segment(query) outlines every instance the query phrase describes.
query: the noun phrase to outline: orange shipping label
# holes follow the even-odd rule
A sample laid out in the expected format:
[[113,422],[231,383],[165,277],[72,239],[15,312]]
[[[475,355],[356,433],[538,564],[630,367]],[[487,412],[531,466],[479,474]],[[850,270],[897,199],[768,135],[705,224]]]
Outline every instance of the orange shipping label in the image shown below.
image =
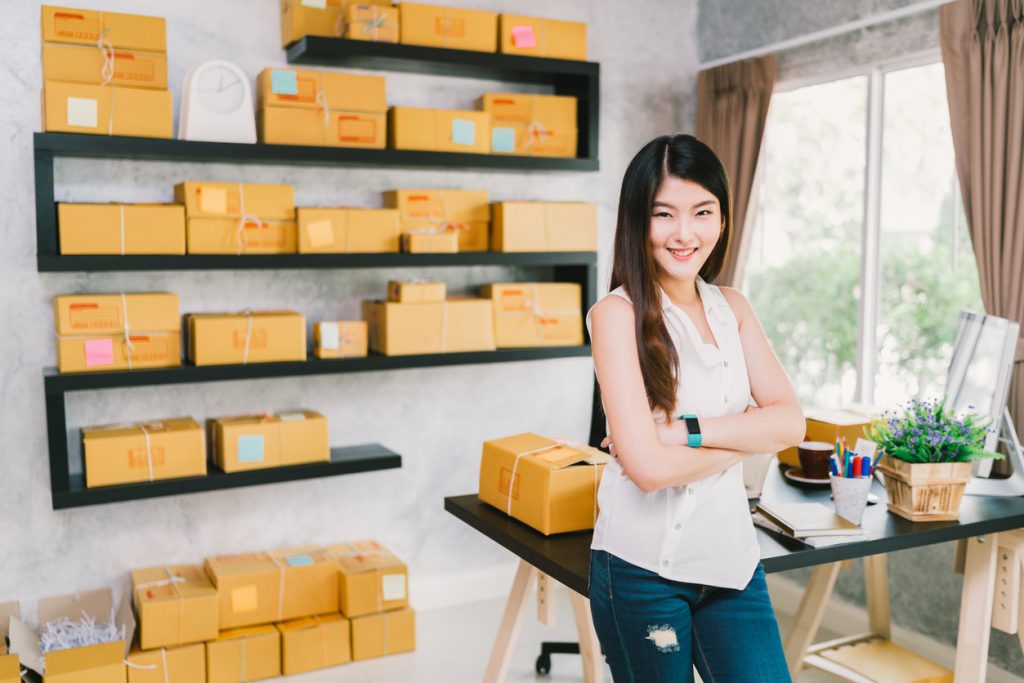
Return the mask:
[[120,307],[114,304],[106,305],[94,303],[83,303],[79,304],[71,304],[69,308],[69,321],[71,329],[76,332],[85,332],[98,329],[107,329],[123,325]]
[[132,469],[143,468],[149,468],[150,462],[154,468],[166,464],[165,449],[161,446],[152,446],[149,450],[142,448],[130,449],[127,454],[127,466]]
[[354,115],[338,115],[338,138],[340,142],[348,142],[371,143],[375,141],[377,137],[377,123],[373,120]]
[[58,11],[53,16],[53,23],[55,34],[61,38],[72,40],[86,40],[95,41],[100,38],[101,26],[99,16],[90,19],[81,13],[72,11]]
[[[502,467],[499,477],[499,492],[505,496],[509,496],[510,485],[512,481],[512,471]],[[521,475],[517,474],[515,477],[515,483],[511,486],[512,492],[511,496],[514,501],[519,499]]]

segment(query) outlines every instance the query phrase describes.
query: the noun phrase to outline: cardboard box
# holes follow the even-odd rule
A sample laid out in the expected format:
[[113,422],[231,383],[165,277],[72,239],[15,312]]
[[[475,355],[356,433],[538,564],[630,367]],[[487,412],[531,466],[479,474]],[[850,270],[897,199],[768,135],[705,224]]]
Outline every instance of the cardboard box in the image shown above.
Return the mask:
[[161,367],[176,367],[181,365],[181,336],[179,332],[153,332],[149,333],[132,333],[127,338],[123,335],[89,335],[57,338],[58,370],[63,373],[107,371],[112,370],[131,370]]
[[127,666],[128,683],[204,683],[206,679],[206,647],[203,642],[172,648],[163,648],[146,652],[133,648],[127,659]]
[[595,204],[579,202],[546,202],[518,201],[494,203],[492,213],[493,219],[491,247],[494,251],[509,252],[565,251],[597,251],[597,208]]
[[286,676],[341,665],[351,661],[350,622],[339,614],[328,614],[276,624],[281,635],[282,657],[282,673]]
[[[341,37],[344,32],[344,11],[351,3],[347,0],[287,0],[281,0],[281,18],[282,48],[307,35],[334,37]],[[391,7],[391,0],[359,0],[360,5],[377,5]]]
[[491,116],[491,153],[572,158],[577,156],[578,131],[577,126],[577,101],[575,97],[548,95],[535,95],[504,93],[487,93],[480,98],[479,106]]
[[406,608],[401,610],[359,617],[351,620],[353,661],[357,661],[381,656],[413,651],[415,647],[415,614],[413,608]]
[[104,73],[105,61],[104,53],[94,45],[44,44],[42,50],[43,81],[58,81],[99,85],[106,83],[110,85],[163,90],[168,89],[167,66],[166,53],[127,49],[113,49],[110,54],[113,58],[109,81]]
[[408,304],[368,301],[363,302],[364,319],[369,323],[370,349],[384,355],[401,355],[495,350],[493,319],[493,306],[488,299],[449,299],[445,302]]
[[405,563],[376,541],[369,540],[328,546],[326,550],[338,563],[340,576],[339,591],[339,606],[343,614],[350,618],[383,611],[402,609],[408,606],[408,572]]
[[300,253],[397,253],[400,248],[400,235],[399,212],[393,209],[319,208],[299,208],[297,212],[298,220],[298,247]]
[[[16,616],[10,617],[10,650],[18,655],[22,666],[42,675],[45,668],[45,683],[126,683],[124,659],[128,653],[127,645],[133,636],[135,624],[129,600],[123,600],[114,619],[116,627],[124,629],[126,640],[56,651],[42,654],[39,634],[31,630]],[[40,599],[39,604],[39,622],[44,625],[59,619],[67,619],[74,622],[87,618],[106,623],[111,620],[113,600],[109,588],[72,595]]]
[[431,109],[427,108],[393,107],[388,114],[388,132],[389,146],[395,149],[459,152],[486,154],[490,152],[491,143],[490,118],[488,113],[480,111]]
[[5,655],[0,655],[0,683],[21,683],[21,678],[20,673],[21,669],[19,660],[17,655]]
[[253,311],[236,313],[204,313],[187,315],[189,359],[197,366],[208,365],[306,360],[306,328],[304,316],[294,311]]
[[274,550],[269,552],[213,557],[205,559],[205,569],[219,593],[220,609],[219,623],[221,627],[236,628],[335,612],[338,604],[338,581],[336,564],[320,547],[309,546]]
[[200,565],[181,565],[132,570],[131,575],[132,593],[139,622],[139,647],[143,650],[179,646],[215,639],[219,631],[219,611],[220,605],[218,594]]
[[57,7],[44,5],[41,9],[41,38],[44,43],[65,43],[87,45],[94,48],[101,37],[114,48],[119,48],[166,52],[166,22],[164,18],[111,12]]
[[262,220],[227,218],[188,218],[187,223],[187,236],[188,254],[234,254],[239,255],[260,254],[297,253],[297,227],[295,221]]
[[60,254],[185,254],[185,215],[183,206],[168,204],[94,204],[60,203],[58,207]]
[[345,27],[344,38],[377,42],[399,43],[399,8],[361,3],[355,4],[350,4],[345,11]]
[[407,253],[457,253],[459,249],[459,236],[457,230],[444,228],[440,229],[421,228],[414,231],[402,233],[402,250]]
[[110,85],[106,86],[48,80],[43,84],[43,131],[160,138],[173,138],[173,110],[172,93],[168,90],[158,90]]
[[214,451],[214,460],[219,468],[228,473],[309,463],[330,461],[330,453],[327,421],[325,417],[312,411],[293,411],[276,414],[255,415],[214,419],[209,421],[211,446]]
[[416,280],[393,280],[388,282],[388,301],[399,303],[418,303],[443,302],[446,298],[446,284],[442,281]]
[[207,474],[205,441],[202,427],[192,418],[185,417],[134,424],[119,424],[82,428],[83,456],[86,484],[87,488],[186,477],[203,476]]
[[281,649],[280,634],[274,626],[265,625],[223,631],[217,639],[206,643],[206,683],[239,683],[275,677],[281,675]]
[[490,211],[487,191],[468,190],[403,189],[384,193],[384,205],[399,209],[401,227],[407,231],[422,228],[448,228],[456,230],[458,235],[458,250],[466,252],[488,251],[490,244],[489,233]]
[[174,186],[175,202],[186,206],[186,218],[235,218],[252,217],[262,220],[295,220],[294,189],[292,185],[212,182],[183,182]]
[[364,357],[368,355],[368,330],[366,321],[325,321],[314,324],[314,355],[318,358],[335,358]]
[[267,144],[368,148],[384,149],[386,145],[387,118],[385,114],[380,114],[331,109],[326,117],[322,110],[303,109],[280,107],[269,107],[256,113],[260,141]]
[[[854,448],[858,438],[868,439],[864,431],[870,424],[873,411],[869,406],[857,405],[836,409],[809,408],[805,410],[806,428],[805,441],[819,441],[832,444],[845,436],[848,448]],[[800,466],[797,446],[793,446],[778,452],[779,461],[795,467]]]
[[404,44],[488,52],[497,52],[497,14],[491,12],[406,2],[402,1],[398,6],[400,14],[400,42]]
[[481,295],[494,303],[495,327],[495,342],[499,348],[583,345],[583,320],[580,285],[571,283],[514,283],[488,285],[481,287]]
[[479,494],[480,499],[546,535],[592,529],[597,515],[596,493],[605,464],[611,457],[601,451],[582,444],[564,444],[531,432],[484,442],[481,462]]
[[523,16],[503,13],[500,17],[500,34],[499,49],[501,53],[540,57],[586,61],[587,57],[587,25],[583,23]]
[[7,638],[9,630],[10,617],[21,618],[20,603],[16,601],[5,603],[0,603],[0,683],[8,683],[4,676],[10,676],[13,670],[15,677],[10,683],[21,683],[19,674],[20,670],[17,656],[9,653],[7,647]]

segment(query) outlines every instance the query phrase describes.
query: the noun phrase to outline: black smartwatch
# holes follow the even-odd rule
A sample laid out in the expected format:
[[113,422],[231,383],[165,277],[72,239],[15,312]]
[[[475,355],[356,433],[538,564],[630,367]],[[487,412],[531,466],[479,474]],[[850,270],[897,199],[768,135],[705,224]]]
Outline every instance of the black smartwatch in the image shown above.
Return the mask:
[[678,418],[685,422],[688,432],[687,445],[692,448],[698,448],[702,446],[702,436],[697,415],[691,414],[684,414]]

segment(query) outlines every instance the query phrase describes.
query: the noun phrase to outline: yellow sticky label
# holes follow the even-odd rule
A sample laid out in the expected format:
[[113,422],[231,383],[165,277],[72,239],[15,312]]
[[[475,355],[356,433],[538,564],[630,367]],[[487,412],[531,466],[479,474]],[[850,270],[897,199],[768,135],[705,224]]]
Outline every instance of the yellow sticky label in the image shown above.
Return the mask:
[[227,193],[225,189],[207,186],[200,186],[199,191],[200,211],[206,213],[227,214]]
[[231,591],[231,601],[233,613],[237,614],[247,612],[256,611],[259,605],[258,592],[255,584],[247,586],[236,588]]
[[317,221],[307,224],[307,231],[311,247],[315,248],[328,245],[334,243],[334,234],[333,225],[330,220],[324,220],[322,221]]

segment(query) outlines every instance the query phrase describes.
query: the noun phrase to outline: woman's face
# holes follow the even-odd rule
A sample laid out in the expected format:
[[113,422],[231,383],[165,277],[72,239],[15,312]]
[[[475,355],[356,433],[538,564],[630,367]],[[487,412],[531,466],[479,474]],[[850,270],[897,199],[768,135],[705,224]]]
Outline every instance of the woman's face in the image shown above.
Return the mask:
[[694,280],[705,262],[712,252],[720,236],[723,224],[719,201],[712,193],[697,183],[668,175],[659,187],[654,200],[650,222],[649,239],[660,276],[684,280]]

